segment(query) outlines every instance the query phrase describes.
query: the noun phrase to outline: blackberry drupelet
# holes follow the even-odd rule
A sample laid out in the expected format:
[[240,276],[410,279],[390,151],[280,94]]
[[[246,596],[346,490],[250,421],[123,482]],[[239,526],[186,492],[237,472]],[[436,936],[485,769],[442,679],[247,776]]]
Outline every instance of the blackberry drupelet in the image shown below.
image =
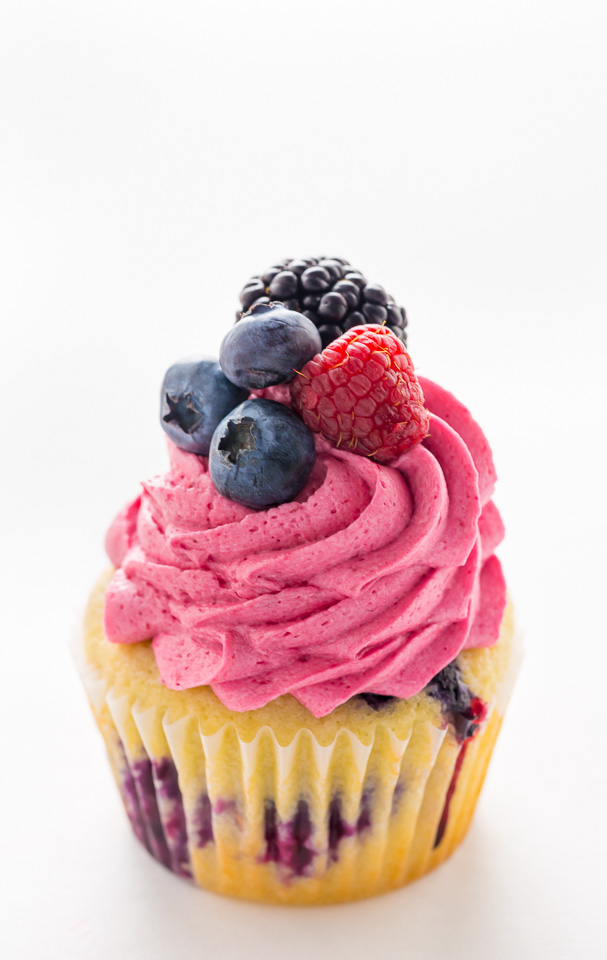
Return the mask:
[[398,306],[381,285],[369,283],[361,272],[356,270],[343,258],[286,259],[274,265],[263,273],[250,279],[241,291],[240,298],[242,309],[237,315],[237,321],[256,304],[280,301],[290,310],[301,312],[315,324],[320,334],[323,348],[353,327],[363,324],[385,324],[406,344],[407,317],[404,308]]

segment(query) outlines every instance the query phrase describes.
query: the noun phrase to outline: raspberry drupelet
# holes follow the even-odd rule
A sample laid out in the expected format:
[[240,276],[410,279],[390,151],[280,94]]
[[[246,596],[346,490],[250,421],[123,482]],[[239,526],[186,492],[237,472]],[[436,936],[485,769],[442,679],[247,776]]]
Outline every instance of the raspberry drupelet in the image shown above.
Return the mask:
[[373,325],[355,327],[333,342],[304,366],[290,385],[292,405],[310,429],[321,434],[338,447],[385,462],[395,459],[428,434],[430,416],[424,405],[424,397],[411,360],[402,342],[386,327]]

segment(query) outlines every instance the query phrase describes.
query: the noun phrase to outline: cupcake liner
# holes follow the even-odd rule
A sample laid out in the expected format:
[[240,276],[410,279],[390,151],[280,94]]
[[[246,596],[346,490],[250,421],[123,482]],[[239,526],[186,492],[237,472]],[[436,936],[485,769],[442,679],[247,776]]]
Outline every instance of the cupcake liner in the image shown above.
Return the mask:
[[415,720],[406,739],[399,739],[379,715],[369,743],[344,726],[329,745],[320,745],[310,730],[302,727],[288,744],[282,746],[272,728],[264,725],[249,742],[243,739],[231,721],[209,734],[196,716],[173,716],[171,711],[108,687],[97,669],[84,664],[80,655],[80,670],[97,723],[105,740],[110,761],[134,834],[155,858],[179,875],[216,892],[258,900],[288,903],[342,902],[397,888],[430,870],[450,855],[467,831],[516,672],[517,659],[514,655],[476,736],[461,743],[451,725]]

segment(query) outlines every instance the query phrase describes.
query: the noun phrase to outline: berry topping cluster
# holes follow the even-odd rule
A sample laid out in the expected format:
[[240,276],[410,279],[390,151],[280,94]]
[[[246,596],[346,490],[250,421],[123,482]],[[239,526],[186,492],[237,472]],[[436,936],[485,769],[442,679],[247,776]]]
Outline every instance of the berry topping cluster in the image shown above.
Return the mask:
[[166,373],[162,385],[160,419],[161,425],[172,441],[183,450],[201,455],[208,455],[212,436],[217,424],[239,404],[248,398],[249,392],[228,379],[216,361],[204,358],[194,358],[172,365]]
[[321,340],[317,330],[308,318],[279,304],[256,305],[242,320],[238,325],[233,327],[223,340],[220,351],[220,364],[226,375],[232,382],[248,389],[260,389],[289,381],[294,376],[294,372],[321,350]]
[[225,417],[214,432],[209,457],[210,476],[216,488],[221,494],[246,506],[258,509],[293,500],[307,482],[316,458],[313,434],[292,410],[277,401],[259,398],[247,400]]
[[[264,272],[251,278],[241,291],[240,298],[243,313],[258,305],[280,300],[288,309],[297,311],[308,317],[318,329],[323,348],[352,328],[365,324],[387,325],[394,334],[406,344],[407,317],[404,308],[398,306],[381,285],[368,283],[363,274],[342,258],[307,258],[281,261]],[[242,312],[237,314],[237,322],[243,316]]]
[[424,398],[410,358],[403,345],[386,327],[362,326],[352,329],[311,360],[299,371],[290,388],[293,405],[310,429],[321,434],[337,446],[386,462],[399,456],[428,434],[429,414],[423,405]]
[[[286,261],[249,283],[240,297],[245,311],[221,343],[219,363],[207,358],[192,358],[172,365],[165,375],[161,392],[160,424],[173,442],[184,451],[209,458],[209,473],[215,488],[224,496],[250,508],[262,509],[295,499],[307,483],[316,459],[315,433],[320,433],[337,446],[385,463],[397,457],[428,434],[429,415],[405,345],[405,315],[379,286],[369,284],[342,259]],[[250,396],[250,392],[289,383],[291,403]]]

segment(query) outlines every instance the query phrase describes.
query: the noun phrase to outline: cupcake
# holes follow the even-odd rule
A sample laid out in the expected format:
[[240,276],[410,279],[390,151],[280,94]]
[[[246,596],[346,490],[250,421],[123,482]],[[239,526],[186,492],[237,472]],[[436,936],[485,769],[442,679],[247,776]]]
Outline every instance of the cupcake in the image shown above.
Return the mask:
[[161,423],[168,436],[169,470],[143,484],[139,497],[123,509],[108,531],[107,549],[112,566],[95,587],[87,609],[79,658],[87,692],[133,832],[155,858],[181,876],[215,892],[267,902],[326,903],[358,899],[394,889],[430,871],[454,851],[468,828],[505,710],[517,659],[504,578],[495,551],[504,530],[492,498],[496,477],[488,442],[466,408],[449,392],[415,373],[405,346],[405,315],[383,291],[341,260],[284,261],[245,286],[241,299],[244,312],[221,344],[220,363],[200,358],[173,365],[166,374],[161,394]]

